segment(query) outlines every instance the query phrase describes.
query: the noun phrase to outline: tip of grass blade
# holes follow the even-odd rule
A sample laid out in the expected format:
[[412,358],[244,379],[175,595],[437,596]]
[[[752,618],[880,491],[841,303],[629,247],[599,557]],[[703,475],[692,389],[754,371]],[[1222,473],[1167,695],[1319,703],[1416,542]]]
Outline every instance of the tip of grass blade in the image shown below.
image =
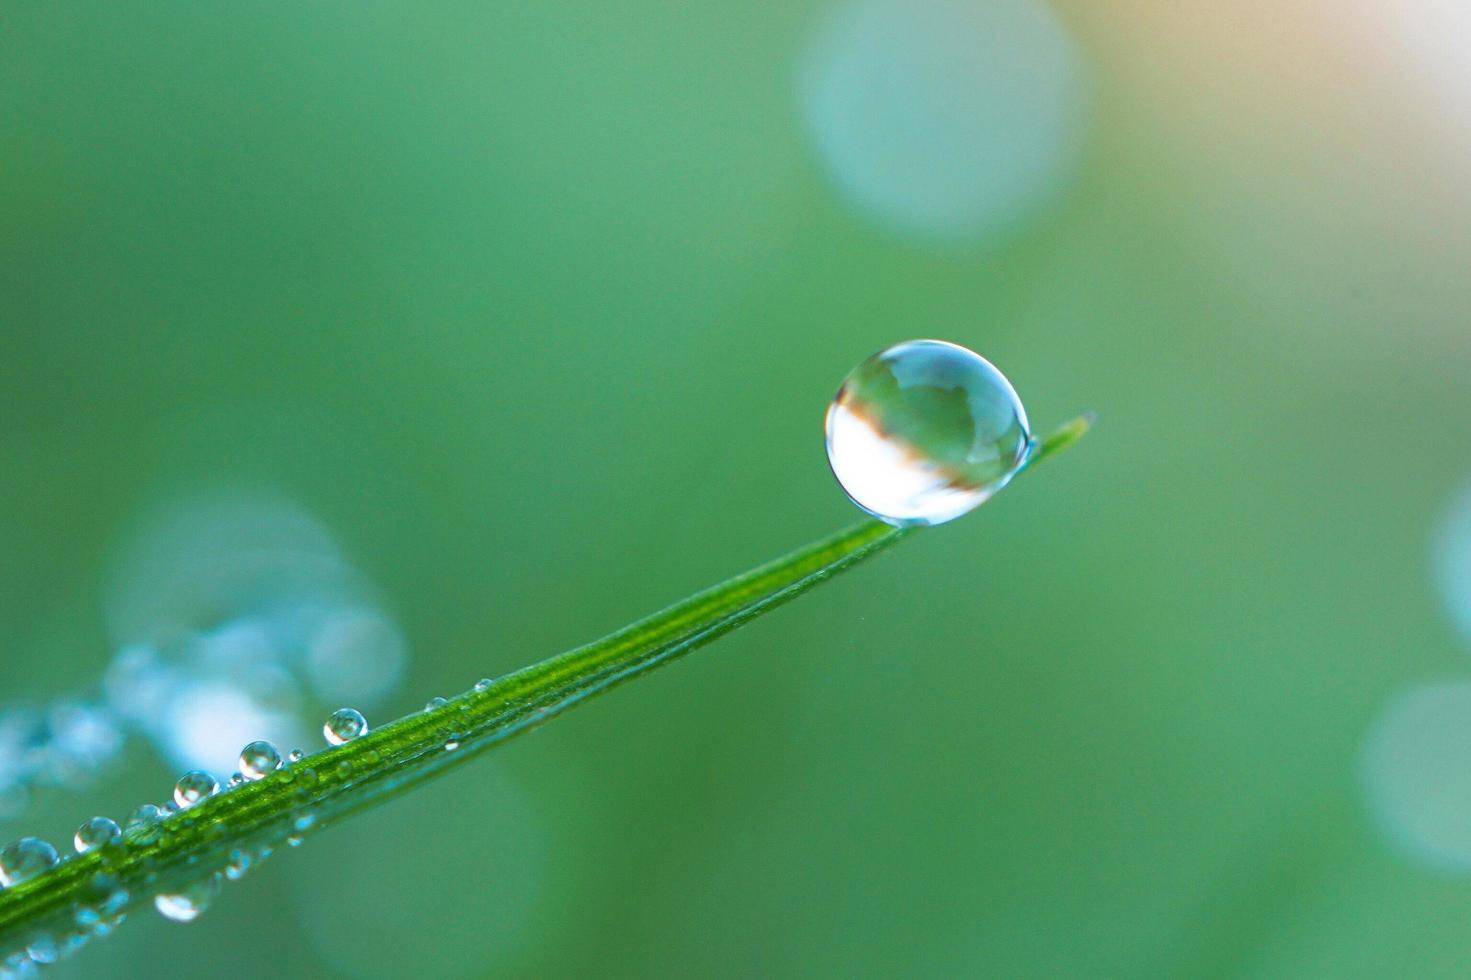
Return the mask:
[[1097,412],[1088,411],[1057,428],[1040,439],[1028,462],[1030,466],[1045,457],[1068,447],[1083,437],[1093,426],[1097,419]]

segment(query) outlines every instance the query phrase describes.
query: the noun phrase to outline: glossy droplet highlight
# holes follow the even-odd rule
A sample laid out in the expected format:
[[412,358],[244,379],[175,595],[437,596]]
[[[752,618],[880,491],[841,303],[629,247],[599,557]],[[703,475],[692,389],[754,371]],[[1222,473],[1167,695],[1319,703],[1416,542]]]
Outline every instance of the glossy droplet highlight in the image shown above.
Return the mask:
[[424,706],[424,711],[431,711],[443,706],[448,703],[446,698],[436,696],[429,699]]
[[221,888],[221,875],[216,873],[175,891],[156,895],[154,901],[155,907],[160,914],[173,921],[182,922],[191,922],[205,911],[218,895]]
[[274,745],[268,741],[258,740],[250,743],[242,749],[239,759],[240,773],[245,780],[252,781],[260,779],[277,769],[281,764],[281,755]]
[[473,686],[474,691],[478,692],[482,692],[491,687],[493,683],[493,679],[489,678],[480,678]]
[[54,847],[44,840],[34,837],[23,837],[0,849],[0,886],[10,886],[40,874],[56,864],[58,855]]
[[177,782],[174,789],[174,803],[181,810],[189,807],[215,794],[218,790],[218,782],[212,775],[201,770],[193,770],[183,775]]
[[121,837],[121,828],[116,822],[106,817],[98,816],[88,820],[79,826],[73,838],[74,848],[79,853],[85,853]]
[[826,420],[826,444],[830,466],[843,489],[860,508],[889,523],[902,526],[940,524],[969,512],[1005,486],[1026,461],[1033,445],[1023,403],[1005,376],[981,355],[949,342],[916,339],[893,346],[862,362],[845,380],[829,408]]
[[368,730],[368,724],[362,713],[352,708],[342,708],[332,713],[324,724],[323,730],[326,740],[333,745],[339,745],[365,734]]

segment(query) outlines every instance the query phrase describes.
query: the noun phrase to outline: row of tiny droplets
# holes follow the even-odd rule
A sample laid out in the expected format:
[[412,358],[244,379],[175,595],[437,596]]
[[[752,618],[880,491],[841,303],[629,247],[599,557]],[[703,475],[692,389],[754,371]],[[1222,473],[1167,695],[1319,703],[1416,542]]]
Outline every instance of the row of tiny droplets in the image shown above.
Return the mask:
[[[0,961],[0,980],[30,976],[38,967],[57,962],[94,938],[110,934],[126,917],[124,910],[131,897],[105,870],[95,875],[92,883],[101,899],[97,903],[77,906],[72,917],[74,927],[59,937],[46,933],[29,936],[22,947],[5,950]],[[160,914],[174,921],[189,922],[204,912],[219,892],[223,879],[236,880],[274,851],[268,843],[232,851],[222,869],[213,871],[178,889],[156,895],[153,903]],[[183,774],[174,785],[171,799],[162,805],[141,804],[126,821],[126,830],[138,844],[156,841],[162,820],[221,792],[215,776],[198,769]],[[0,889],[11,887],[45,872],[64,860],[54,846],[39,837],[27,836],[0,848]],[[269,741],[253,741],[240,751],[239,770],[229,778],[229,787],[261,779],[283,766],[282,753]],[[78,855],[123,844],[125,828],[109,817],[97,816],[82,822],[73,836],[73,848]],[[329,745],[342,745],[367,733],[369,725],[361,712],[345,707],[330,714],[322,729]],[[284,843],[296,847],[316,821],[312,813],[298,815]],[[285,761],[293,764],[306,758],[300,749],[292,751]]]
[[[101,898],[96,904],[78,906],[73,915],[73,927],[58,938],[48,933],[29,936],[22,947],[0,952],[0,980],[30,976],[37,968],[60,960],[95,938],[108,935],[127,918],[124,910],[132,896],[104,871],[95,875],[92,883]],[[155,842],[162,820],[217,794],[222,789],[213,775],[199,769],[184,773],[174,785],[172,799],[159,806],[152,803],[140,805],[122,826],[108,817],[93,817],[80,825],[72,838],[77,855],[100,849],[122,846],[125,830],[139,845]],[[236,880],[273,853],[272,845],[260,844],[248,849],[232,850],[223,868],[209,873],[173,891],[159,893],[153,898],[156,910],[171,921],[188,922],[200,917],[220,891],[222,880]],[[37,837],[24,837],[0,849],[0,890],[41,874],[63,860],[53,845]],[[252,741],[240,751],[239,770],[229,778],[229,788],[258,780],[283,767],[283,758],[276,747],[268,741]],[[324,738],[332,746],[342,745],[369,732],[368,720],[357,709],[343,708],[331,713],[323,725]],[[297,816],[284,840],[288,846],[298,846],[317,820],[310,812]],[[451,734],[442,745],[447,752],[459,748],[461,738]],[[426,703],[423,710],[432,711],[449,703],[437,696]],[[475,692],[487,691],[493,680],[484,677],[472,687]],[[306,757],[300,749],[292,751],[285,761],[294,764]]]

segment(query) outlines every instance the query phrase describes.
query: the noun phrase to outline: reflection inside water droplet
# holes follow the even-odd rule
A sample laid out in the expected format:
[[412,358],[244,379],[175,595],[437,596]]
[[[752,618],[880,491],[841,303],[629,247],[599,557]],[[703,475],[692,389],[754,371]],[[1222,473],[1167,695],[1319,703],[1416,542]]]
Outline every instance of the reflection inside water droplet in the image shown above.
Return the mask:
[[954,344],[932,340],[915,340],[894,345],[863,362],[847,377],[828,410],[826,422],[827,452],[833,472],[853,502],[878,518],[897,525],[943,523],[970,511],[1003,487],[1025,462],[1033,445],[1023,403],[1003,374],[978,354]]

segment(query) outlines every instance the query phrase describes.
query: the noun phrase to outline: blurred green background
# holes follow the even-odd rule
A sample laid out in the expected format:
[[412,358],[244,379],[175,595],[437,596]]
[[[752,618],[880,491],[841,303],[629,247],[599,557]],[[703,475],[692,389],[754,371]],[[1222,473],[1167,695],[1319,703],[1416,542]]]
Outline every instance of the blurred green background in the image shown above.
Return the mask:
[[[1471,469],[1471,67],[1431,45],[1467,36],[1471,18],[1437,0],[1183,4],[1006,1],[973,35],[950,27],[958,3],[920,4],[919,54],[826,110],[804,85],[847,84],[815,52],[843,29],[841,3],[9,4],[0,12],[0,648],[4,703],[40,702],[93,687],[116,652],[104,622],[109,570],[141,517],[183,493],[264,488],[291,499],[329,530],[402,627],[412,661],[376,721],[607,631],[858,516],[828,475],[819,429],[826,400],[852,366],[876,349],[915,335],[977,348],[1010,376],[1040,430],[1087,408],[1100,413],[1097,431],[975,514],[909,544],[662,673],[586,707],[426,789],[310,840],[229,888],[198,923],[140,915],[56,976],[1457,976],[1471,954],[1471,880],[1397,848],[1372,813],[1362,747],[1385,703],[1423,681],[1471,679],[1465,638],[1432,579],[1436,529]],[[870,132],[882,152],[911,151],[961,164],[994,142],[998,173],[965,166],[915,176],[946,215],[945,180],[996,181],[970,219],[939,229],[844,182],[842,133],[825,145],[818,112],[858,112],[885,93],[907,124]],[[135,738],[86,793],[42,790],[0,829],[62,841],[93,811],[121,817],[178,773]],[[1029,51],[1069,60],[1041,70],[1065,104],[1039,132]],[[915,89],[887,84],[924,57],[924,37],[958,38]],[[975,132],[945,135],[980,90],[990,101]],[[879,162],[878,185],[905,182],[905,152]]]

